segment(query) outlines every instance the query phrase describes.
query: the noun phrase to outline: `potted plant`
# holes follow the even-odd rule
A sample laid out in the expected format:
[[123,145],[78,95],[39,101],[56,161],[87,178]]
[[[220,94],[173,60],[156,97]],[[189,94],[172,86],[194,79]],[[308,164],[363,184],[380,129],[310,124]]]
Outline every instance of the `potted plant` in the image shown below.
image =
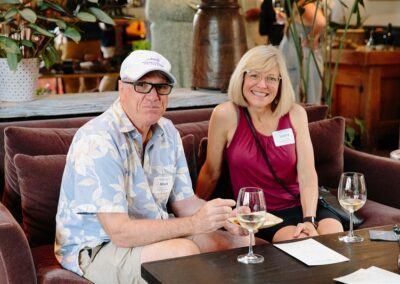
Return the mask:
[[[101,8],[97,0],[90,0],[74,1],[76,9],[71,11],[66,8],[66,1],[61,0],[0,0],[0,79],[0,88],[6,84],[8,85],[4,91],[0,90],[0,100],[12,101],[17,100],[31,100],[35,91],[39,68],[37,60],[42,60],[47,68],[61,60],[60,55],[54,45],[54,40],[57,35],[61,34],[75,42],[79,42],[81,38],[81,30],[77,27],[77,23],[82,22],[94,22],[98,21],[114,25],[114,21]],[[33,75],[31,80],[30,87],[25,88],[21,86],[21,83],[26,82],[28,75]],[[10,82],[16,82],[15,86],[15,90],[9,88]],[[17,80],[18,74],[23,74],[24,78]],[[19,99],[20,94],[23,98]],[[6,76],[12,76],[7,79]]]
[[[352,18],[356,17],[356,27],[361,26],[360,7],[364,7],[364,0],[350,0],[351,6],[346,5],[342,0],[337,0],[340,4],[347,8],[350,12],[346,18],[345,24],[340,26],[330,21],[329,15],[325,15],[327,18],[327,23],[324,30],[321,33],[325,39],[323,48],[324,52],[323,64],[322,68],[318,65],[314,49],[312,46],[314,40],[313,33],[306,34],[302,43],[301,36],[301,30],[307,30],[307,25],[303,19],[303,14],[305,11],[304,6],[312,3],[319,7],[323,7],[324,12],[328,14],[329,7],[328,0],[302,0],[296,1],[284,0],[288,9],[288,19],[290,23],[298,23],[297,28],[295,24],[289,25],[288,32],[293,39],[300,71],[301,98],[303,102],[307,102],[308,87],[307,83],[311,66],[314,65],[319,77],[322,82],[322,101],[331,106],[332,95],[339,59],[348,30],[352,27],[351,22]],[[332,42],[332,37],[334,30],[339,27],[343,29],[340,37],[337,56],[336,58],[331,58]],[[310,54],[307,61],[304,58],[303,47],[308,47]],[[317,9],[312,17],[313,21],[312,24],[308,29],[314,30]],[[303,46],[303,42],[307,42],[308,46]]]

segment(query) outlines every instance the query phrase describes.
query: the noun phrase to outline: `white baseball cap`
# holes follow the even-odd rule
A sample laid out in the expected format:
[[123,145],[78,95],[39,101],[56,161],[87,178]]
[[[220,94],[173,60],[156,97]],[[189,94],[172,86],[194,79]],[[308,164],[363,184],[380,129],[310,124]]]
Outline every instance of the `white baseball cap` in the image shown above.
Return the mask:
[[134,82],[138,80],[146,74],[153,71],[159,71],[165,75],[172,84],[175,84],[176,80],[171,71],[171,65],[169,61],[164,57],[160,54],[156,52],[147,50],[135,50],[129,54],[121,64],[120,73],[120,77],[122,81],[127,81]]

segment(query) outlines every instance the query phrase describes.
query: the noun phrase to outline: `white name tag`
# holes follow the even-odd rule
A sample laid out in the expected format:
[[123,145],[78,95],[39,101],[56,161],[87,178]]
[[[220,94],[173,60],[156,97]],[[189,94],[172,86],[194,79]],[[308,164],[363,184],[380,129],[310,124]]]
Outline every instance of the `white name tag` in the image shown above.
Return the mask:
[[171,190],[172,188],[173,181],[173,177],[170,175],[166,176],[159,176],[154,178],[153,185],[153,192],[156,198],[160,200],[164,200],[168,198]]
[[287,128],[289,129],[278,130],[280,131],[275,131],[272,133],[275,146],[277,147],[295,143],[294,136],[293,132],[291,128]]

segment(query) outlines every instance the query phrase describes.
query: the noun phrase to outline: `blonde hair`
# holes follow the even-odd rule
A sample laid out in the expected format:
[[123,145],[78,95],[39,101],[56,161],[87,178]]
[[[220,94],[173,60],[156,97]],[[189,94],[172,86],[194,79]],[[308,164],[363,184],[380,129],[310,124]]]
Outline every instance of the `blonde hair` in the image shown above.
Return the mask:
[[243,55],[232,74],[228,89],[228,94],[232,102],[243,107],[248,107],[248,104],[243,95],[243,85],[245,72],[249,70],[268,70],[277,66],[281,77],[281,80],[277,95],[273,103],[272,109],[275,116],[281,116],[288,113],[295,101],[294,93],[282,54],[279,50],[271,45],[259,45],[249,50]]

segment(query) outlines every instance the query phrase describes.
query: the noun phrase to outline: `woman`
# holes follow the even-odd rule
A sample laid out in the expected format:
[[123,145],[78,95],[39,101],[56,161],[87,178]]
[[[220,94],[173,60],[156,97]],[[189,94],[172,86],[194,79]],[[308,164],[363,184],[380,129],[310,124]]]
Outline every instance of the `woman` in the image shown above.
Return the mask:
[[[262,45],[251,49],[242,57],[231,77],[228,93],[231,100],[216,107],[210,119],[206,162],[202,168],[198,180],[196,193],[201,197],[207,199],[212,193],[221,172],[222,162],[225,154],[229,168],[233,190],[236,198],[240,188],[244,186],[257,186],[264,189],[268,211],[285,221],[273,227],[259,231],[258,236],[272,242],[343,231],[340,221],[326,209],[317,207],[318,193],[318,184],[314,161],[313,150],[309,132],[306,112],[301,106],[294,103],[294,94],[283,58],[279,50],[275,47]],[[267,155],[273,170],[284,183],[285,189],[277,182],[262,155],[260,149],[257,145],[245,116],[246,109],[249,114],[250,124],[254,126],[258,138]]]

